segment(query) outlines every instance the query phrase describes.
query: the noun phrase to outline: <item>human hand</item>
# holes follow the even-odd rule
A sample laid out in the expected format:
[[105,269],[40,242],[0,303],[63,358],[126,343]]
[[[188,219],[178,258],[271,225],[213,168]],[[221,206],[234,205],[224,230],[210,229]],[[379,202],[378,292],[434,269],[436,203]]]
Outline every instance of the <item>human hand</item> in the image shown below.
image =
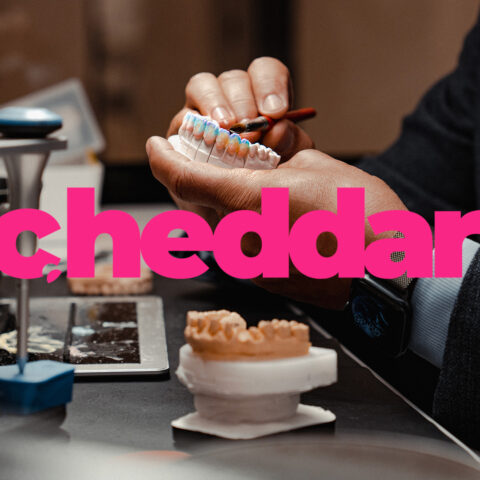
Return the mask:
[[[276,119],[281,117],[290,109],[292,98],[292,85],[288,68],[278,60],[270,57],[263,57],[253,60],[247,71],[239,70],[226,71],[219,76],[203,72],[192,77],[185,88],[186,99],[184,108],[173,118],[166,137],[177,133],[187,111],[197,111],[214,119],[223,127],[227,128],[237,122],[247,118],[255,118],[262,113]],[[288,160],[296,153],[304,149],[314,148],[314,143],[304,131],[291,121],[283,120],[275,124],[271,130],[261,139],[263,144],[273,149],[282,157],[282,161]],[[213,229],[220,219],[214,209],[183,200],[170,191],[171,196],[179,208],[197,213],[207,220]],[[253,142],[260,140],[261,135],[258,131],[241,135]]]
[[[211,164],[195,162],[175,151],[169,142],[159,137],[151,137],[147,143],[147,150],[153,175],[180,199],[215,211],[220,218],[233,211],[246,210],[261,211],[261,188],[288,187],[290,202],[290,221],[292,225],[301,215],[313,210],[337,211],[337,189],[344,187],[363,187],[365,191],[365,216],[387,210],[405,210],[406,208],[396,194],[382,180],[345,163],[336,160],[318,151],[312,150],[301,151],[290,160],[273,170],[224,169]],[[350,280],[345,278],[315,279],[304,276],[291,265],[290,277],[277,279],[257,278],[252,281],[270,291],[327,308],[341,309],[349,298]],[[318,251],[326,257],[336,251],[336,239],[331,233],[320,234],[317,244]],[[249,256],[259,252],[261,246],[256,235],[245,235],[242,250]],[[377,239],[367,221],[365,242],[366,246]]]
[[[262,57],[254,60],[250,65],[247,71],[239,70],[226,71],[217,77],[213,74],[204,72],[194,75],[189,81],[185,89],[186,98],[185,107],[174,117],[168,130],[167,137],[177,132],[187,111],[195,110],[216,120],[222,127],[227,128],[239,121],[254,118],[260,115],[267,115],[275,119],[281,118],[290,108],[292,101],[292,85],[290,75],[287,67],[277,59],[269,57]],[[273,128],[262,138],[262,143],[276,151],[281,156],[283,161],[287,160],[300,150],[313,148],[314,144],[310,137],[295,124],[287,120],[282,120],[275,124]],[[253,132],[242,136],[254,142],[260,139],[260,132]]]

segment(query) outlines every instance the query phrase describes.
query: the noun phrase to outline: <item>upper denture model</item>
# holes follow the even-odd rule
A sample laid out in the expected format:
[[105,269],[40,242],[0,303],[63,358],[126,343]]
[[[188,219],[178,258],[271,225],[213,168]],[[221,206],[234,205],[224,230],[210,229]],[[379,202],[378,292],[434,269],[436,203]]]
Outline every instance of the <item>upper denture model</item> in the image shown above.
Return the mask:
[[217,122],[208,117],[189,112],[185,116],[177,135],[171,136],[169,140],[177,151],[198,162],[206,162],[226,168],[271,169],[275,169],[280,161],[280,156],[271,149],[258,143],[252,143],[246,139],[243,139],[238,135],[220,127]]

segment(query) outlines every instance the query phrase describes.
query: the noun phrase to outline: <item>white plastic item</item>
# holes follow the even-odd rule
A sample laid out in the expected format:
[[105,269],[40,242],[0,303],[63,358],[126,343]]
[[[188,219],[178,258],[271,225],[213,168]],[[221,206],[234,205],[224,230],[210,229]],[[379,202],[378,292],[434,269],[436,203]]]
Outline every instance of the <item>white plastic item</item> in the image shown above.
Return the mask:
[[[195,429],[228,438],[236,438],[239,433],[228,434],[228,430],[221,425],[228,425],[235,430],[239,428],[246,439],[271,433],[334,420],[333,414],[318,407],[309,407],[299,404],[300,393],[331,384],[337,381],[337,355],[334,350],[314,347],[310,347],[309,355],[270,360],[254,361],[228,361],[206,360],[194,353],[190,345],[186,344],[180,348],[180,363],[176,373],[181,383],[185,385],[194,396],[195,413],[177,420],[172,425],[186,429]],[[260,428],[259,425],[268,425],[268,428]]]
[[201,417],[198,412],[190,413],[171,422],[172,427],[179,429],[203,433],[233,440],[247,440],[261,437],[273,434],[297,429],[309,426],[330,423],[335,421],[336,417],[331,411],[323,409],[320,407],[300,404],[295,415],[287,419],[276,421],[261,423],[250,423],[246,422],[240,423],[234,425],[213,419]]
[[315,347],[310,347],[309,355],[262,361],[221,361],[205,360],[200,356],[194,353],[190,345],[186,344],[180,348],[180,362],[176,373],[180,381],[194,394],[243,397],[282,394],[291,394],[305,392],[318,387],[331,385],[337,381],[337,354],[335,350]]

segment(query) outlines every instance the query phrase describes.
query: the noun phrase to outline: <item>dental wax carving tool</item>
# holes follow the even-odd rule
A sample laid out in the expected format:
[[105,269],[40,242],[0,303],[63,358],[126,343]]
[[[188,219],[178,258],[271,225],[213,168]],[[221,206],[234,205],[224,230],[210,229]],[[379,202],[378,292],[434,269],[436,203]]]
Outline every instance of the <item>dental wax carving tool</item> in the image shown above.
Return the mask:
[[256,131],[265,132],[269,130],[280,120],[287,119],[296,122],[312,118],[316,115],[316,110],[312,108],[301,108],[303,109],[294,110],[287,112],[284,116],[279,119],[273,119],[267,116],[260,116],[254,119],[240,122],[230,127],[231,132],[240,133],[238,134]]
[[308,425],[330,422],[335,419],[334,414],[319,407],[300,405],[300,393],[337,382],[337,356],[335,350],[312,347],[309,341],[309,330],[307,325],[294,321],[280,320],[262,321],[255,327],[247,328],[246,322],[238,313],[225,310],[202,312],[188,312],[185,333],[187,344],[181,347],[179,368],[176,373],[179,379],[194,396],[196,412],[171,422],[174,427],[208,433],[228,438],[251,438]]
[[169,140],[176,150],[193,160],[201,162],[206,162],[226,168],[272,169],[277,167],[281,157],[271,149],[257,143],[252,143],[236,134],[220,127],[217,122],[207,117],[188,112],[184,118],[178,134],[171,136]]

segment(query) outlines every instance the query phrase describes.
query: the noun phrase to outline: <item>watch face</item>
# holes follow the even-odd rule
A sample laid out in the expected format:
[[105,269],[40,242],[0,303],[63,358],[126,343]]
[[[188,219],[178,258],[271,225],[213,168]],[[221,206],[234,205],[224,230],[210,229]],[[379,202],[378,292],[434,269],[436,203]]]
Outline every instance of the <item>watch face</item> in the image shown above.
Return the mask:
[[387,334],[389,328],[389,324],[385,318],[385,310],[382,304],[378,301],[370,296],[364,295],[359,295],[352,299],[352,311],[354,322],[366,335],[373,339],[381,337]]
[[410,311],[408,304],[400,298],[393,298],[381,291],[374,285],[357,280],[353,286],[350,302],[351,317],[354,325],[365,335],[373,348],[386,354],[395,357],[404,352],[408,344]]

